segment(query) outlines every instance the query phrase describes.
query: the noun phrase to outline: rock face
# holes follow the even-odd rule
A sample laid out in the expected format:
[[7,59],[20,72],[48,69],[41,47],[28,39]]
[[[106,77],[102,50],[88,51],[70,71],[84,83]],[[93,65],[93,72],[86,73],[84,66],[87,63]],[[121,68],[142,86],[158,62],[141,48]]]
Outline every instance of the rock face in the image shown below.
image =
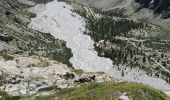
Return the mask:
[[[162,18],[169,18],[170,16],[170,0],[74,0],[75,2],[82,3],[83,5],[87,5],[96,7],[101,9],[106,10],[112,9],[116,7],[127,7],[129,9],[130,6],[133,6],[133,3],[137,3],[140,4],[140,9],[145,8],[150,8],[148,9],[153,10],[154,14],[158,15],[162,14]],[[69,1],[73,1],[73,0],[69,0]]]
[[135,0],[135,2],[139,3],[142,9],[143,8],[148,8],[152,10],[153,10],[154,14],[158,15],[161,14],[162,14],[162,18],[169,18],[170,16],[170,0]]
[[87,6],[94,7],[100,9],[104,11],[111,11],[111,12],[118,8],[119,9],[125,9],[127,15],[131,18],[139,20],[143,20],[148,21],[154,24],[165,28],[169,28],[170,26],[170,19],[169,21],[170,15],[170,0],[67,0],[69,1],[73,1],[81,4]]
[[19,4],[17,4],[19,3],[15,1],[17,0],[1,0],[0,5],[0,12],[1,10],[0,14],[2,15],[3,14],[10,15],[13,11],[17,9]]
[[109,10],[115,7],[124,7],[128,5],[129,0],[69,0],[67,1],[72,1],[77,2],[84,5],[98,8],[99,9],[105,10]]

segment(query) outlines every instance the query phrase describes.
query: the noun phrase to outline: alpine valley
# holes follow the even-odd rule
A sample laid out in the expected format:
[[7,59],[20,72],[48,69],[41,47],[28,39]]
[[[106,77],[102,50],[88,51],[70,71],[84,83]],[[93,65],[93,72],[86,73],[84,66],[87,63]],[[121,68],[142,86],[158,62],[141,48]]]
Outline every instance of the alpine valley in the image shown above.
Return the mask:
[[0,3],[0,100],[170,100],[170,17],[170,0],[1,0]]

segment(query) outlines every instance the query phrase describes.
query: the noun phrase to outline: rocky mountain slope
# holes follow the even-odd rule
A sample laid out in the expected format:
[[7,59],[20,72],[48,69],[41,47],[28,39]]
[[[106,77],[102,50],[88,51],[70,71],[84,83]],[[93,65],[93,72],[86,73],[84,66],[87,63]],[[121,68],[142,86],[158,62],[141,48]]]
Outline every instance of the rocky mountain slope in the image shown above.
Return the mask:
[[[141,84],[124,82],[117,82],[120,81],[129,81],[147,84],[168,93],[169,83],[169,73],[168,75],[169,67],[169,48],[164,47],[169,43],[167,35],[166,34],[167,41],[162,41],[162,39],[155,40],[154,38],[158,36],[162,29],[154,25],[143,22],[139,22],[128,18],[124,13],[120,13],[120,11],[126,12],[125,8],[117,9],[113,8],[112,3],[117,6],[122,5],[129,7],[129,1],[115,1],[111,3],[111,1],[100,1],[96,0],[86,1],[82,4],[91,4],[108,11],[104,12],[95,8],[91,8],[70,2],[55,1],[51,2],[51,0],[29,0],[31,1],[23,0],[14,1],[12,0],[0,0],[0,7],[1,12],[0,19],[0,90],[0,99],[6,100],[10,99],[15,100],[25,100],[54,99],[80,99],[84,100],[88,99],[92,99],[92,100],[106,97],[106,99],[110,100],[110,97],[114,99],[129,100],[135,100],[144,99],[148,100],[153,99],[168,100],[169,98],[163,92]],[[114,9],[114,13],[109,13],[110,9]],[[104,97],[99,94],[105,92]],[[155,47],[158,43],[160,47]],[[165,38],[162,35],[158,37]],[[46,3],[44,4],[38,4],[35,3]],[[87,92],[82,93],[85,89]],[[149,39],[153,39],[151,43]],[[94,96],[90,96],[91,92]],[[94,91],[99,89],[99,92]],[[50,10],[55,8],[57,10]],[[153,46],[149,48],[151,44]],[[132,87],[135,90],[131,90]]]
[[144,8],[148,8],[152,10],[153,10],[154,14],[157,15],[161,14],[161,17],[165,19],[168,18],[170,18],[170,0],[135,0],[135,2],[139,3],[141,8],[140,9]]
[[100,9],[104,11],[109,11],[114,12],[116,8],[120,9],[124,9],[126,14],[130,17],[134,19],[147,21],[160,26],[168,29],[170,22],[168,18],[169,18],[170,6],[170,1],[168,0],[66,0],[69,1],[73,1],[80,4],[88,6],[98,8],[96,9]]
[[[126,38],[135,37],[151,38],[146,34],[154,35],[151,33],[154,29],[154,25],[147,25],[147,23],[138,22],[127,18],[112,18],[111,15],[100,12],[95,11],[92,9],[86,7],[82,7],[78,5],[75,5],[71,3],[67,3],[55,1],[53,1],[43,6],[38,5],[32,8],[31,10],[36,12],[37,16],[30,21],[32,22],[28,25],[29,27],[42,32],[49,32],[55,37],[62,40],[66,41],[66,46],[70,48],[73,53],[73,57],[69,60],[73,65],[73,67],[87,71],[93,72],[97,72],[102,71],[111,75],[116,78],[121,79],[128,81],[139,82],[153,86],[164,91],[168,91],[170,85],[165,82],[169,82],[169,76],[170,74],[168,65],[170,64],[162,61],[170,56],[167,53],[167,57],[160,58],[160,54],[165,51],[159,51],[158,55],[154,57],[151,53],[156,54],[156,52],[154,49],[150,49],[146,47],[142,48],[143,44],[138,41],[133,42],[134,39],[126,41]],[[139,31],[139,35],[135,32],[129,32],[134,30]],[[45,10],[39,11],[40,8]],[[145,33],[140,32],[142,29]],[[57,9],[54,11],[51,9]],[[72,12],[73,9],[76,12]],[[138,43],[141,44],[138,47]],[[153,80],[151,81],[145,81],[147,80]],[[73,23],[72,25],[68,23]],[[158,59],[160,60],[158,63]],[[168,66],[164,66],[164,64]],[[138,72],[135,70],[139,70]],[[64,21],[67,20],[67,22]]]
[[[169,70],[169,49],[168,45],[169,37],[169,30],[165,30],[168,24],[164,23],[160,26],[161,22],[164,21],[168,22],[169,19],[163,19],[155,16],[153,12],[148,9],[144,8],[139,8],[142,6],[137,3],[133,1],[119,1],[121,0],[114,1],[108,0],[110,1],[91,0],[83,1],[75,1],[76,3],[81,4],[86,6],[95,7],[93,11],[88,10],[84,6],[84,10],[78,10],[77,12],[82,16],[87,19],[87,26],[86,26],[89,31],[84,33],[90,36],[95,42],[95,49],[100,57],[105,57],[109,58],[113,61],[113,65],[117,65],[118,67],[114,66],[114,73],[113,77],[119,77],[121,71],[124,80],[136,80],[144,83],[144,78],[140,77],[140,75],[144,76],[143,71],[150,77],[159,78],[164,79],[168,83],[170,73]],[[138,70],[138,68],[142,70],[142,72],[138,71],[133,73],[132,69]],[[150,18],[149,20],[145,20],[146,16]],[[154,79],[147,79],[153,82]],[[108,2],[113,2],[109,4],[111,5],[107,5]],[[128,67],[130,67],[131,71],[129,71]],[[136,75],[138,77],[131,78]],[[152,20],[155,23],[151,23]],[[115,70],[119,70],[119,72],[115,71]],[[130,16],[127,14],[132,14]],[[164,84],[163,82],[159,84]],[[140,73],[138,76],[137,73]],[[156,82],[152,83],[152,85]],[[144,15],[147,14],[147,16]]]
[[[1,47],[0,45],[1,55],[5,55],[5,53],[15,54],[30,55],[36,55],[40,56],[49,57],[53,59],[58,59],[58,61],[60,61],[66,64],[70,64],[68,61],[69,59],[72,55],[70,49],[67,48],[64,41],[55,39],[55,38],[48,33],[43,33],[35,31],[27,27],[27,25],[30,21],[30,18],[35,16],[35,14],[30,13],[25,9],[29,7],[27,6],[17,2],[18,1],[6,0],[2,0],[1,3],[1,7],[2,13],[0,17],[0,24],[1,22],[0,31],[0,39]],[[53,56],[54,54],[59,56]]]
[[154,14],[158,14],[156,15],[162,14],[162,17],[165,18],[169,18],[170,5],[170,1],[168,0],[104,0],[106,1],[100,0],[74,0],[74,2],[82,3],[82,4],[96,7],[100,9],[107,10],[108,10],[118,7],[120,8],[121,6],[121,8],[124,7],[127,9],[129,9],[128,5],[129,6],[132,6],[132,9],[134,5],[135,7],[135,3],[139,4],[139,6],[138,10],[140,9],[147,8],[151,10],[153,10]]
[[[77,83],[86,82],[96,80],[96,75],[100,77],[98,81],[107,81],[112,80],[110,76],[101,76],[105,74],[91,73],[86,73],[79,71],[81,73],[76,75],[76,71],[72,67],[69,60],[72,54],[69,48],[67,48],[65,42],[61,40],[55,39],[51,34],[47,33],[42,33],[31,29],[27,26],[30,22],[30,18],[35,16],[35,14],[28,12],[27,9],[31,6],[30,2],[26,2],[20,1],[21,2],[10,0],[2,0],[0,3],[0,7],[1,12],[0,21],[1,25],[0,26],[0,58],[1,86],[1,90],[6,91],[12,95],[20,95],[33,93],[37,91],[41,88],[51,86],[56,84],[58,87],[62,88],[71,87]],[[61,83],[61,87],[58,85],[58,81],[60,85]]]

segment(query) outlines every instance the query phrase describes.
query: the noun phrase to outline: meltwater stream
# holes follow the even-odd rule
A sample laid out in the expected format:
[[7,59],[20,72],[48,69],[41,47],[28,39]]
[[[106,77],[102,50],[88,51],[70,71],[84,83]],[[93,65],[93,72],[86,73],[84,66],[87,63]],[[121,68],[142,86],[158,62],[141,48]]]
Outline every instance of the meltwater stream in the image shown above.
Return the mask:
[[170,85],[165,82],[164,80],[147,76],[146,73],[137,69],[132,69],[126,68],[124,77],[121,77],[121,75],[122,71],[118,70],[115,66],[114,68],[110,59],[102,57],[99,57],[97,53],[94,49],[94,42],[89,36],[82,34],[85,30],[85,23],[86,25],[84,18],[83,18],[74,12],[71,11],[73,10],[72,6],[67,4],[63,2],[59,2],[56,0],[53,1],[44,5],[38,5],[30,9],[30,11],[36,13],[37,15],[35,18],[31,19],[31,22],[28,26],[33,29],[36,30],[47,33],[51,33],[55,38],[60,39],[66,41],[66,46],[72,50],[73,56],[70,60],[73,66],[77,69],[81,69],[85,71],[92,72],[105,72],[116,78],[117,78],[128,81],[142,83],[150,85],[161,90],[167,91],[170,90]]

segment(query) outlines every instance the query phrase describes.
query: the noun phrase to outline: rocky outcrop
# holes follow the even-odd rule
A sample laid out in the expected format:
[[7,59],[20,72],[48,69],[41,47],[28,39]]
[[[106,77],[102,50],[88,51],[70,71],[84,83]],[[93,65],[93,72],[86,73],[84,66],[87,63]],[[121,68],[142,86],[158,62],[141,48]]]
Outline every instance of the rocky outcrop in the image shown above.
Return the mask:
[[136,2],[140,4],[141,8],[140,9],[144,8],[148,8],[152,10],[153,10],[154,14],[158,15],[163,14],[161,15],[163,19],[164,18],[169,18],[170,16],[170,0],[135,0]]
[[12,14],[14,11],[14,10],[18,9],[19,6],[17,5],[19,5],[17,1],[15,0],[1,0],[0,5],[0,12],[1,10],[0,14],[3,15],[3,14],[8,15]]
[[[170,19],[169,21],[170,15],[170,1],[168,0],[67,0],[69,1],[73,1],[82,5],[93,7],[94,7],[101,10],[105,11],[106,13],[108,12],[112,14],[113,13],[115,13],[115,11],[119,11],[117,12],[125,15],[136,20],[142,20],[150,22],[154,24],[155,25],[160,26],[167,29],[170,27]],[[116,10],[119,9],[123,9],[123,13],[121,10]]]
[[4,76],[5,74],[5,80],[4,78],[5,83],[0,88],[2,90],[7,92],[12,95],[18,95],[35,93],[37,91],[42,88],[53,86],[57,86],[59,88],[68,88],[76,86],[81,83],[89,82],[93,81],[100,82],[110,81],[114,80],[108,75],[103,73],[87,73],[83,72],[82,74],[77,74],[74,70],[63,64],[46,58],[38,57],[34,56],[30,57],[21,57],[19,56],[13,60],[9,61],[0,61],[0,65],[1,73],[2,71]]
[[157,16],[161,14],[162,18],[166,18],[165,19],[170,17],[170,0],[68,0],[70,1],[74,1],[80,3],[84,5],[92,6],[103,10],[108,10],[118,8],[123,8],[132,10],[134,9],[130,9],[131,7],[134,8],[131,6],[134,6],[134,3],[138,3],[140,6],[139,10],[140,9],[147,8],[151,10],[153,10],[154,14]]

